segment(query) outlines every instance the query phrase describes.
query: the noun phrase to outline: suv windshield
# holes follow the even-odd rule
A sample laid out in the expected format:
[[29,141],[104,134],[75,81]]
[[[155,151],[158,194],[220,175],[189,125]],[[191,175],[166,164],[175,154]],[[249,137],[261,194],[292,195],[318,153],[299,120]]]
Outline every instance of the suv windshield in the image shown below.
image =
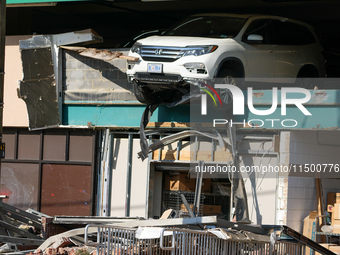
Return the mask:
[[179,24],[167,31],[163,36],[185,36],[200,37],[223,38],[233,38],[238,34],[245,23],[248,20],[244,18],[228,17],[204,16],[202,17],[191,17],[183,21]]

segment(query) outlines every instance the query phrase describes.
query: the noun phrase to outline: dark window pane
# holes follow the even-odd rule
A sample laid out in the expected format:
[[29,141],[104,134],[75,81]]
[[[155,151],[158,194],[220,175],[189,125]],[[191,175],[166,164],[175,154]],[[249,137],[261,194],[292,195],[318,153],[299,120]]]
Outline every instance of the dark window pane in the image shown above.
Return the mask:
[[202,16],[204,17],[190,17],[174,27],[168,31],[163,35],[168,36],[187,36],[200,37],[223,38],[231,38],[237,36],[244,24],[246,23],[247,19],[242,18],[230,17]]
[[65,153],[66,139],[66,135],[46,135],[45,134],[44,139],[43,160],[57,160],[64,161],[65,159]]
[[246,30],[242,38],[243,41],[246,41],[249,35],[252,34],[260,35],[263,37],[263,41],[262,44],[267,44],[268,42],[268,40],[267,27],[271,24],[272,20],[266,19],[259,19],[261,20],[256,20],[251,23]]
[[70,135],[70,139],[69,160],[72,161],[80,161],[91,162],[92,160],[92,136],[84,136]]
[[39,157],[40,135],[34,134],[19,134],[18,141],[18,158],[21,159],[37,160],[40,158]]
[[277,20],[274,20],[269,28],[268,34],[269,33],[271,38],[271,42],[269,43],[280,45],[301,45],[310,44],[315,42],[315,39],[311,32],[305,27],[301,25],[295,23]]
[[39,185],[38,181],[39,171],[39,164],[7,163],[1,163],[1,181],[0,194],[7,195],[9,196],[9,199],[5,199],[4,202],[21,209],[26,210],[29,208],[38,209],[37,202]]
[[46,214],[53,216],[54,215],[83,216],[91,216],[91,211],[90,203],[91,199],[91,185],[92,181],[91,176],[91,166],[67,165],[43,165],[41,204],[41,211]]
[[3,134],[2,142],[5,143],[5,159],[14,159],[15,141],[15,134]]

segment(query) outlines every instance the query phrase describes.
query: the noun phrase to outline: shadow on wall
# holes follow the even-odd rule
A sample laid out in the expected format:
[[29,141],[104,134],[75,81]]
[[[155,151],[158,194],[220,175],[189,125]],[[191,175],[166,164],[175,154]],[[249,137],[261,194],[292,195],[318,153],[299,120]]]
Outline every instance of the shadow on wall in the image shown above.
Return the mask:
[[[251,184],[252,200],[248,200],[248,204],[249,216],[251,220],[253,217],[253,211],[255,208],[256,218],[256,224],[258,225],[262,225],[262,215],[261,215],[259,203],[257,194],[257,190],[261,183],[259,183],[259,179],[257,175],[257,173],[254,172],[248,173],[248,177]],[[246,166],[253,166],[255,163],[253,157],[248,156],[242,158],[243,164]],[[246,147],[242,149],[250,150],[251,149],[249,145],[246,145]]]
[[63,89],[65,96],[65,101],[136,101],[133,92],[133,85],[127,82],[126,69],[126,59],[115,59],[108,61],[99,60],[81,56],[76,52],[73,51],[63,50],[63,66],[62,64]]

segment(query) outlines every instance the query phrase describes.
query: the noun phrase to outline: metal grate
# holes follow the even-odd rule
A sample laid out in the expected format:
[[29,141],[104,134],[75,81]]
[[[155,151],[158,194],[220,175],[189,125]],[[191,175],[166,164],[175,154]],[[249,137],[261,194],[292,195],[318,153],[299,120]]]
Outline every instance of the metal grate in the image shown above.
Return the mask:
[[[120,228],[106,225],[104,226],[98,226],[97,241],[97,255],[121,255],[125,254],[134,255],[190,255],[216,255],[225,254],[248,255],[252,254],[261,255],[273,255],[271,254],[286,255],[290,254],[301,255],[305,253],[305,246],[299,243],[285,242],[278,241],[272,247],[270,242],[260,241],[252,241],[248,238],[241,240],[237,238],[225,239],[220,238],[208,231],[204,230],[174,229],[175,228],[162,229],[159,238],[147,239],[136,239],[136,228]],[[86,240],[89,234],[85,233]],[[166,236],[163,234],[167,232]],[[91,244],[86,241],[87,244]]]
[[[137,239],[135,235],[137,229],[133,228],[102,227],[98,227],[98,232],[97,241],[99,245],[97,247],[97,255],[121,255],[125,254],[134,255],[136,254],[141,255],[148,255],[152,254],[163,255],[170,255],[172,251],[161,250],[160,245],[160,239]],[[171,243],[171,236],[164,238],[164,243]]]
[[173,83],[174,82],[178,82],[182,80],[182,78],[180,75],[174,74],[165,74],[147,73],[136,73],[136,79],[140,80],[141,81],[156,81],[169,82]]
[[[204,193],[204,204],[209,205],[222,205],[225,201],[223,199],[228,196],[226,196],[220,195],[222,194],[210,193]],[[229,197],[228,198],[229,200]]]
[[178,47],[174,47],[154,46],[142,46],[141,51],[141,55],[144,60],[151,61],[152,61],[173,62],[183,56],[183,50],[186,48]]
[[[167,210],[169,209],[173,209],[176,213],[176,217],[189,217],[189,214],[185,207],[183,203],[180,195],[183,194],[189,204],[189,205],[193,207],[195,197],[195,193],[194,192],[172,191],[163,191],[162,208],[162,213]],[[204,198],[205,198],[204,194],[202,194],[200,200],[200,209],[198,215],[198,216],[202,216],[203,214],[203,210]]]
[[[171,251],[173,255],[189,255],[193,254],[198,255],[214,255],[227,254],[248,255],[253,254],[260,255],[269,255],[273,254],[288,255],[288,254],[301,255],[305,253],[305,246],[299,243],[283,242],[276,242],[272,248],[270,242],[250,241],[243,241],[227,239],[227,240],[222,239],[206,231],[202,231],[183,229],[163,229],[160,239],[161,249]],[[165,240],[163,234],[166,231],[173,231],[171,246],[166,246],[165,243],[170,243],[169,240]]]

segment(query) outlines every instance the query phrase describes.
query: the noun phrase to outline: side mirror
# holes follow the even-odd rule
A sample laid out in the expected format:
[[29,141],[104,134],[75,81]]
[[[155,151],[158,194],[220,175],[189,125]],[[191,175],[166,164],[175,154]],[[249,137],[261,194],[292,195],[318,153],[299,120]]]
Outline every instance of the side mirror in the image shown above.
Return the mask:
[[247,41],[248,43],[253,44],[261,44],[263,40],[263,36],[255,34],[250,34],[249,36],[248,34]]

